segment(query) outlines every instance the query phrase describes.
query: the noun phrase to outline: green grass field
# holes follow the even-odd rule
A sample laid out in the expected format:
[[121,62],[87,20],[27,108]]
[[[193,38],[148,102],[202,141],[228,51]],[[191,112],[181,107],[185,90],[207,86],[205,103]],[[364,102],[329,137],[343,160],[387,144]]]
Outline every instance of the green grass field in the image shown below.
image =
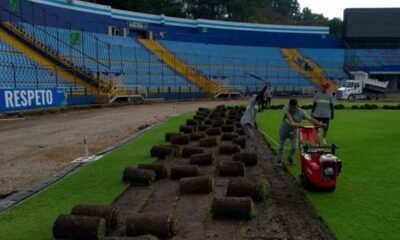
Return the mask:
[[[343,172],[339,179],[339,183],[336,191],[331,193],[308,193],[307,195],[316,209],[339,239],[369,239],[373,240],[382,239],[391,240],[400,239],[400,180],[399,176],[400,166],[399,140],[400,134],[400,111],[392,111],[378,110],[370,111],[356,110],[336,111],[336,119],[332,123],[328,140],[337,144],[340,148],[337,154],[343,162]],[[268,135],[267,139],[274,147],[278,147],[272,142],[278,142],[278,129],[283,116],[282,111],[277,110],[261,113],[258,117],[259,127]],[[287,167],[296,178],[300,173],[300,167]],[[297,161],[299,160],[298,153],[296,153]]]
[[134,166],[139,163],[152,162],[153,160],[150,156],[150,149],[153,145],[164,143],[164,136],[166,132],[176,132],[179,125],[183,124],[190,115],[184,115],[184,116],[173,118],[166,123],[152,130],[128,144],[107,155],[100,160],[85,167],[76,173],[53,185],[44,191],[6,212],[0,214],[0,239],[15,240],[29,239],[40,240],[45,240],[52,239],[52,226],[58,215],[65,213],[69,213],[74,205],[87,203],[94,204],[109,204],[127,188],[127,185],[122,183],[122,173],[126,166]]

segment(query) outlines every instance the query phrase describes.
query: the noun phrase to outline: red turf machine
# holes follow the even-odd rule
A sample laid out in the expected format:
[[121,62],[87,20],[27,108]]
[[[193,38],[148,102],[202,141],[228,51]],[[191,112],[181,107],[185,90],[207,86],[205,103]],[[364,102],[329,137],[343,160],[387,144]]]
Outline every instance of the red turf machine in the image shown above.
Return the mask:
[[317,128],[313,126],[300,127],[300,144],[301,170],[302,174],[300,176],[304,187],[309,190],[321,190],[334,191],[337,184],[337,178],[342,169],[342,162],[335,156],[337,147],[335,144],[324,146],[320,145],[320,141]]

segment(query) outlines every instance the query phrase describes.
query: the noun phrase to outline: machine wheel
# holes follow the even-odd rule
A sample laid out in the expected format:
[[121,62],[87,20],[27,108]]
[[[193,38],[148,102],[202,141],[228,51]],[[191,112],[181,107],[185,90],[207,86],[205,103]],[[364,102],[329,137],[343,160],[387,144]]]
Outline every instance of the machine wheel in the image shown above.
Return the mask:
[[348,98],[349,101],[355,101],[355,96],[354,95],[350,95]]

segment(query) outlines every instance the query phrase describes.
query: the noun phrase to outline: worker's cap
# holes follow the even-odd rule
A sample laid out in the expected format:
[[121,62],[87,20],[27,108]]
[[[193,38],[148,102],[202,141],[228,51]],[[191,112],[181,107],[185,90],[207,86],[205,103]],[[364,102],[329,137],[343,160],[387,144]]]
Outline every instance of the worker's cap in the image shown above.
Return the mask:
[[324,89],[328,89],[330,87],[330,83],[328,81],[324,81],[322,85],[322,86]]

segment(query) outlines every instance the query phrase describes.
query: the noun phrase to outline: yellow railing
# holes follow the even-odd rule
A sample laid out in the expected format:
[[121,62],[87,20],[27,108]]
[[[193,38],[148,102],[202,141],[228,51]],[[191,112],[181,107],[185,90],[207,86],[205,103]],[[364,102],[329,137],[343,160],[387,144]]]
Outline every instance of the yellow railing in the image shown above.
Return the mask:
[[165,48],[156,41],[152,40],[147,40],[141,39],[140,42],[148,49],[152,52],[160,59],[164,62],[170,67],[190,81],[198,85],[211,94],[215,94],[219,93],[223,90],[226,91],[226,89],[222,89],[220,85],[213,82],[202,75],[193,68],[189,66],[179,59]]
[[[325,72],[322,68],[317,65],[312,59],[306,58],[297,50],[295,49],[281,49],[281,51],[285,57],[287,62],[288,62],[293,69],[311,79],[316,85],[321,86],[324,81],[330,81],[331,91],[336,91],[337,88],[336,83],[331,82],[331,81],[326,79]],[[308,72],[304,67],[299,65],[296,61],[296,59],[301,59],[307,62],[311,68]]]

